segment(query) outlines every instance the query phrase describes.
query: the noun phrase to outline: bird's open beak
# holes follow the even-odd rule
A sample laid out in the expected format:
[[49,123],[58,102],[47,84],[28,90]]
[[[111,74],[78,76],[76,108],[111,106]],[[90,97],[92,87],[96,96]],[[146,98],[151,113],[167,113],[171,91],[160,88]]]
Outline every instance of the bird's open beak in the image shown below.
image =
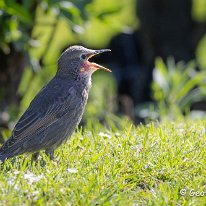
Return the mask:
[[[113,72],[107,68],[104,67],[95,63],[91,62],[89,62],[90,66],[90,68],[96,70],[101,69],[109,72]],[[111,51],[110,49],[103,49],[99,50],[95,50],[88,55],[88,59],[89,59],[94,56],[98,54],[106,52]]]

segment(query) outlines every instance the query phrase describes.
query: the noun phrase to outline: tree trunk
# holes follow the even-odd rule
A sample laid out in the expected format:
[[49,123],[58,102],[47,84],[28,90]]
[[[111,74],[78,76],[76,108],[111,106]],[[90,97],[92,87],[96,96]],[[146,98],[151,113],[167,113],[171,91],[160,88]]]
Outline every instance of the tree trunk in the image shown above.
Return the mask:
[[[2,111],[6,111],[6,110],[10,105],[19,106],[19,105],[21,98],[17,93],[19,85],[20,84],[23,73],[26,63],[26,56],[30,57],[29,56],[28,53],[29,52],[24,50],[25,45],[24,47],[25,42],[22,42],[22,40],[18,40],[18,42],[13,42],[12,42],[8,45],[10,50],[9,54],[5,54],[0,48],[0,112]],[[23,36],[27,37],[28,39],[31,38],[32,31],[35,24],[36,15],[37,11],[36,11],[39,4],[39,1],[34,0],[27,4],[28,10],[28,11],[31,15],[31,19],[33,20],[33,24],[31,25],[27,25],[23,23],[19,18],[18,21],[18,26],[20,31],[25,34]],[[12,18],[12,15],[8,14],[5,12],[4,16],[3,16],[5,19],[10,18]],[[24,1],[20,0],[16,2],[20,7],[24,5]],[[15,43],[19,45],[19,51],[14,45]],[[2,35],[6,35],[3,32]]]
[[25,66],[25,57],[22,51],[18,51],[13,47],[11,45],[10,49],[11,49],[9,54],[4,54],[1,50],[0,53],[0,60],[1,64],[0,69],[0,127],[7,127],[7,123],[8,119],[6,117],[5,113],[10,105],[19,106],[19,105],[21,98],[17,93],[18,89],[23,73]]

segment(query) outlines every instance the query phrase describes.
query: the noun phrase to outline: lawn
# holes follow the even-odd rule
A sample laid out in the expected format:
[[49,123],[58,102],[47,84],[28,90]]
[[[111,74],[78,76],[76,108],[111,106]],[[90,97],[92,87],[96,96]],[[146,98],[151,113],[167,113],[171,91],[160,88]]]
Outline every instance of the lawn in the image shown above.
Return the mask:
[[126,120],[122,120],[117,124],[110,122],[107,127],[101,126],[98,122],[89,124],[84,130],[80,129],[72,136],[71,140],[57,150],[55,160],[51,161],[42,153],[38,163],[30,163],[31,155],[25,155],[7,161],[1,166],[0,173],[0,205],[101,205],[129,205],[133,206],[142,205],[205,205],[206,199],[206,171],[205,167],[206,163],[205,153],[206,135],[205,131],[206,121],[165,122],[161,123],[155,122],[144,125],[134,126]]

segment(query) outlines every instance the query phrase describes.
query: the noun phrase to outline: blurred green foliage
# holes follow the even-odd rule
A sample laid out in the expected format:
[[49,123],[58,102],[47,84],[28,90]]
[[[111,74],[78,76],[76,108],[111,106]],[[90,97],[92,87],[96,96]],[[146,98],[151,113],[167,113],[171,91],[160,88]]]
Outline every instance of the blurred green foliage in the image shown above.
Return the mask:
[[154,100],[157,102],[157,109],[160,117],[167,117],[174,118],[180,115],[185,114],[190,111],[190,108],[193,103],[206,99],[206,70],[197,71],[194,61],[192,61],[186,64],[182,62],[175,64],[174,59],[169,57],[166,65],[160,57],[156,59],[155,67],[153,72],[153,76],[152,91]]
[[204,0],[192,0],[192,16],[195,21],[201,22],[205,22],[206,20],[206,1]]
[[[193,0],[192,3],[192,16],[193,20],[197,22],[202,23],[206,22],[206,1],[204,0]],[[199,67],[202,68],[206,68],[206,35],[204,35],[204,36],[200,41],[197,48],[196,49],[196,57],[198,64]]]
[[[27,63],[18,92],[22,98],[20,107],[17,112],[13,106],[10,110],[11,119],[16,119],[19,111],[19,115],[24,111],[38,91],[50,80],[55,73],[58,58],[63,49],[72,44],[81,43],[88,47],[101,48],[105,47],[112,37],[118,33],[130,29],[135,29],[140,25],[136,16],[136,11],[135,0],[73,0],[69,1],[61,0],[39,0],[41,1],[34,0],[30,1],[26,0],[17,1],[13,0],[2,0],[0,3],[0,23],[1,27],[0,38],[0,49],[5,53],[9,53],[10,43],[18,50],[24,52],[27,57]],[[152,87],[154,100],[158,102],[158,109],[160,109],[160,115],[166,115],[168,112],[172,114],[187,112],[192,102],[202,99],[204,95],[204,79],[206,63],[206,36],[200,42],[196,54],[197,62],[201,72],[197,73],[193,62],[186,64],[181,63],[175,64],[170,58],[166,65],[161,59],[157,59],[154,73],[155,78]],[[93,82],[93,86],[87,108],[86,115],[87,118],[98,117],[107,112],[114,111],[116,106],[114,102],[116,90],[114,79],[111,74],[105,74],[100,72],[94,75]],[[206,18],[206,0],[193,0],[191,13],[194,20],[200,22],[205,22]],[[156,111],[156,106],[149,104],[146,107]]]
[[[152,90],[152,99],[156,102],[147,102],[143,104],[139,105],[135,108],[135,114],[139,117],[147,119],[165,119],[163,118],[175,119],[180,118],[186,115],[193,118],[197,118],[205,116],[205,113],[202,111],[198,111],[190,112],[192,104],[206,99],[206,35],[200,40],[196,50],[196,56],[195,60],[188,63],[180,62],[176,63],[172,57],[168,58],[166,64],[160,57],[156,58],[155,65],[153,72],[153,81],[151,86]],[[193,21],[203,24],[206,22],[206,0],[192,0],[192,9],[191,13]]]
[[[80,43],[91,48],[102,48],[108,43],[112,36],[119,32],[129,28],[135,28],[137,25],[135,15],[135,0],[106,0],[103,2],[100,0],[87,0],[83,1],[79,0],[64,1],[50,0],[34,1],[23,0],[18,2],[13,0],[4,0],[0,2],[0,23],[2,30],[0,33],[0,49],[9,54],[9,45],[12,44],[18,50],[23,51],[27,57],[28,63],[24,72],[21,83],[18,89],[18,93],[23,97],[21,103],[20,110],[20,114],[24,112],[32,99],[41,88],[44,85],[50,80],[55,73],[58,58],[63,49],[72,44]],[[90,117],[94,114],[100,115],[102,108],[112,110],[109,104],[104,103],[104,94],[109,94],[108,89],[111,91],[109,99],[113,98],[110,96],[114,94],[115,88],[112,75],[101,74],[101,78],[97,73],[94,77],[94,89],[92,90],[86,116]],[[16,115],[13,116],[12,119],[17,119]],[[107,88],[108,84],[110,88]]]

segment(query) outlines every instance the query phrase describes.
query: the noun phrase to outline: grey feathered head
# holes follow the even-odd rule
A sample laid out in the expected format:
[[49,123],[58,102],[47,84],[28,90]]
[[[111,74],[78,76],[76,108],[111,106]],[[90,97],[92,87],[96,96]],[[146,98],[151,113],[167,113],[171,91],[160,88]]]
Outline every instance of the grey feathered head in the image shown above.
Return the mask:
[[64,75],[77,77],[78,76],[91,75],[95,71],[99,69],[102,69],[111,72],[110,70],[106,68],[95,63],[90,62],[88,61],[91,57],[100,53],[106,52],[112,50],[107,49],[97,50],[93,50],[85,48],[81,46],[71,46],[62,53],[58,61],[58,66],[57,75]]

